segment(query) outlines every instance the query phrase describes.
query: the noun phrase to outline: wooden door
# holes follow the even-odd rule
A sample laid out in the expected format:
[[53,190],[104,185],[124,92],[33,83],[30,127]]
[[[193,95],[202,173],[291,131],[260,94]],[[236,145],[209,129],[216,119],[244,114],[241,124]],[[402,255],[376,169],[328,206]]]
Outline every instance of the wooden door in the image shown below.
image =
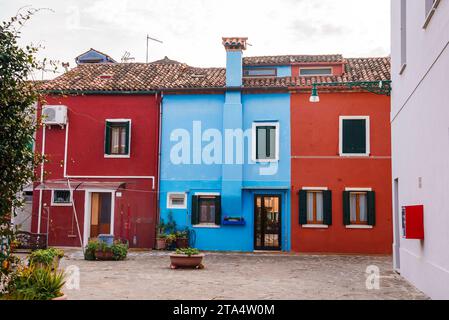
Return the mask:
[[94,238],[101,234],[110,234],[111,232],[111,203],[112,199],[111,197],[111,193],[91,193],[91,220],[90,237]]

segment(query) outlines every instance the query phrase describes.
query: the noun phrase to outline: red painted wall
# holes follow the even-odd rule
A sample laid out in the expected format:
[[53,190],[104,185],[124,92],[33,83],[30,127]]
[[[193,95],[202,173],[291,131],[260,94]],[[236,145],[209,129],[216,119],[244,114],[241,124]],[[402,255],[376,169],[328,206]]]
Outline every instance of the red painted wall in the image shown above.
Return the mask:
[[[390,98],[369,93],[320,93],[320,103],[312,103],[308,101],[310,94],[293,93],[291,97],[292,172],[292,250],[296,252],[387,254],[392,251],[392,226],[391,171]],[[298,191],[303,187],[328,187],[332,192],[333,225],[326,229],[306,229],[299,225],[299,206]],[[345,189],[350,187],[361,188],[372,188],[376,195],[376,226],[372,229],[346,229],[343,223],[342,194]],[[344,158],[339,156],[339,116],[370,116],[371,154],[370,158]]]
[[[131,247],[152,248],[154,240],[154,234],[157,212],[157,198],[159,130],[159,100],[153,95],[88,95],[64,97],[54,96],[47,97],[46,104],[53,105],[59,104],[68,106],[69,130],[67,156],[67,176],[154,176],[154,181],[150,179],[120,178],[74,178],[71,180],[82,181],[126,182],[125,190],[122,191],[122,197],[115,197],[114,234],[119,237],[129,236]],[[80,246],[72,207],[51,206],[51,191],[44,191],[42,204],[48,204],[50,211],[49,236],[49,245],[72,246]],[[104,157],[104,136],[106,119],[131,119],[131,131],[130,158],[120,159],[109,159]],[[45,180],[64,179],[64,151],[66,128],[54,126],[46,129],[45,152],[48,160],[45,164]],[[75,191],[75,202],[78,219],[83,234],[85,191]],[[39,191],[34,192],[32,230],[37,233],[37,226],[39,202]],[[42,210],[41,232],[46,233],[48,210]],[[36,151],[40,153],[42,146],[42,128],[36,134]],[[40,178],[40,166],[35,172]]]

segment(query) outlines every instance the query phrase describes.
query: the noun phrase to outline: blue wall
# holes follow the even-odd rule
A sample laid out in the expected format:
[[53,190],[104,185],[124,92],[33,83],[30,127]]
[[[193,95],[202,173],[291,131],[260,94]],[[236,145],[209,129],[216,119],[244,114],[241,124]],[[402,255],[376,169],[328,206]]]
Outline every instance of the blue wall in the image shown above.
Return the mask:
[[[288,251],[290,246],[290,94],[243,94],[236,92],[226,94],[209,95],[165,95],[163,100],[161,150],[161,168],[160,201],[161,217],[166,221],[170,210],[180,229],[185,226],[191,227],[191,197],[198,192],[210,192],[219,193],[222,197],[222,217],[229,215],[242,215],[248,223],[243,226],[195,227],[196,239],[195,247],[203,250],[254,251],[254,194],[282,194],[282,249]],[[253,121],[278,121],[280,126],[280,160],[275,175],[260,175],[261,164],[250,164],[248,157],[250,145],[245,144],[244,156],[244,164],[222,165],[225,159],[225,151],[221,156],[221,163],[206,164],[201,157],[196,157],[194,150],[203,149],[209,144],[210,140],[199,144],[191,142],[194,135],[199,136],[199,121],[203,132],[208,129],[216,129],[222,133],[224,150],[224,129],[234,129],[241,126],[243,130],[251,129]],[[190,137],[190,155],[182,158],[189,161],[177,164],[173,163],[170,155],[174,146],[179,145],[180,136],[187,133]],[[187,209],[167,209],[167,196],[167,192],[187,192]],[[170,139],[173,132],[178,133],[178,140]]]
[[244,69],[256,69],[261,68],[263,69],[268,67],[271,68],[276,68],[277,70],[277,77],[291,77],[292,75],[291,66],[287,65],[283,66],[244,66]]

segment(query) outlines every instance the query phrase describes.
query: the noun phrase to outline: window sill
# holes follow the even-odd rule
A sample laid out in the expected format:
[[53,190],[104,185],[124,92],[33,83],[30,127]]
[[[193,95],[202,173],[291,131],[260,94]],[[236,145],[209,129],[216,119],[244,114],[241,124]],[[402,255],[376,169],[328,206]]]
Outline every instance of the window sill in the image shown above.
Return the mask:
[[305,224],[307,225],[302,225],[302,228],[313,229],[328,229],[329,227],[328,225],[314,224]]
[[373,226],[367,225],[346,225],[346,229],[373,229]]
[[51,203],[51,206],[54,207],[67,207],[72,206],[72,203]]
[[256,164],[263,163],[275,163],[279,162],[279,159],[258,159],[254,160],[253,158],[253,162],[258,163]]
[[436,0],[431,9],[426,17],[423,27],[423,29],[426,29],[430,23],[430,22],[432,19],[441,0]]
[[106,155],[105,153],[104,158],[112,159],[116,158],[114,159],[126,159],[130,158],[130,155]]
[[167,209],[180,210],[185,209],[183,210],[187,209],[187,206],[167,206]]
[[203,228],[208,229],[206,228],[213,229],[217,229],[221,228],[221,226],[213,224],[199,224],[197,225],[192,225],[193,228]]
[[344,157],[348,158],[352,157],[357,158],[366,158],[370,157],[370,153],[360,154],[352,154],[340,153],[340,157]]

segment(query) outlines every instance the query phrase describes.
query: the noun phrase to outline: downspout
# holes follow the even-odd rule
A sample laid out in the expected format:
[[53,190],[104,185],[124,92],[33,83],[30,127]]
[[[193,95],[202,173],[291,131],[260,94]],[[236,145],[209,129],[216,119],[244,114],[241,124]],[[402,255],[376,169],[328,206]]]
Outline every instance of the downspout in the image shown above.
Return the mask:
[[162,141],[161,143],[162,133],[162,114],[163,106],[162,108],[163,100],[163,92],[161,92],[161,94],[159,104],[159,120],[158,127],[159,131],[158,138],[158,151],[157,172],[157,179],[156,183],[157,193],[156,216],[156,235],[157,237],[158,226],[160,222],[160,182],[161,176],[160,178],[161,170],[161,149]]
[[68,138],[69,126],[69,122],[68,120],[66,126],[65,131],[66,129],[65,135],[64,152],[64,162],[63,177],[66,178],[67,178],[67,156],[68,150],[67,152],[68,146]]
[[[41,228],[42,205],[43,191],[41,188],[39,195],[39,199],[38,218],[37,233],[40,234]],[[42,139],[42,143],[41,154],[44,155],[45,153],[45,143],[46,131],[46,127],[44,123],[43,128]],[[44,159],[41,164],[41,166],[40,183],[43,184],[44,176],[44,161],[45,163]]]

